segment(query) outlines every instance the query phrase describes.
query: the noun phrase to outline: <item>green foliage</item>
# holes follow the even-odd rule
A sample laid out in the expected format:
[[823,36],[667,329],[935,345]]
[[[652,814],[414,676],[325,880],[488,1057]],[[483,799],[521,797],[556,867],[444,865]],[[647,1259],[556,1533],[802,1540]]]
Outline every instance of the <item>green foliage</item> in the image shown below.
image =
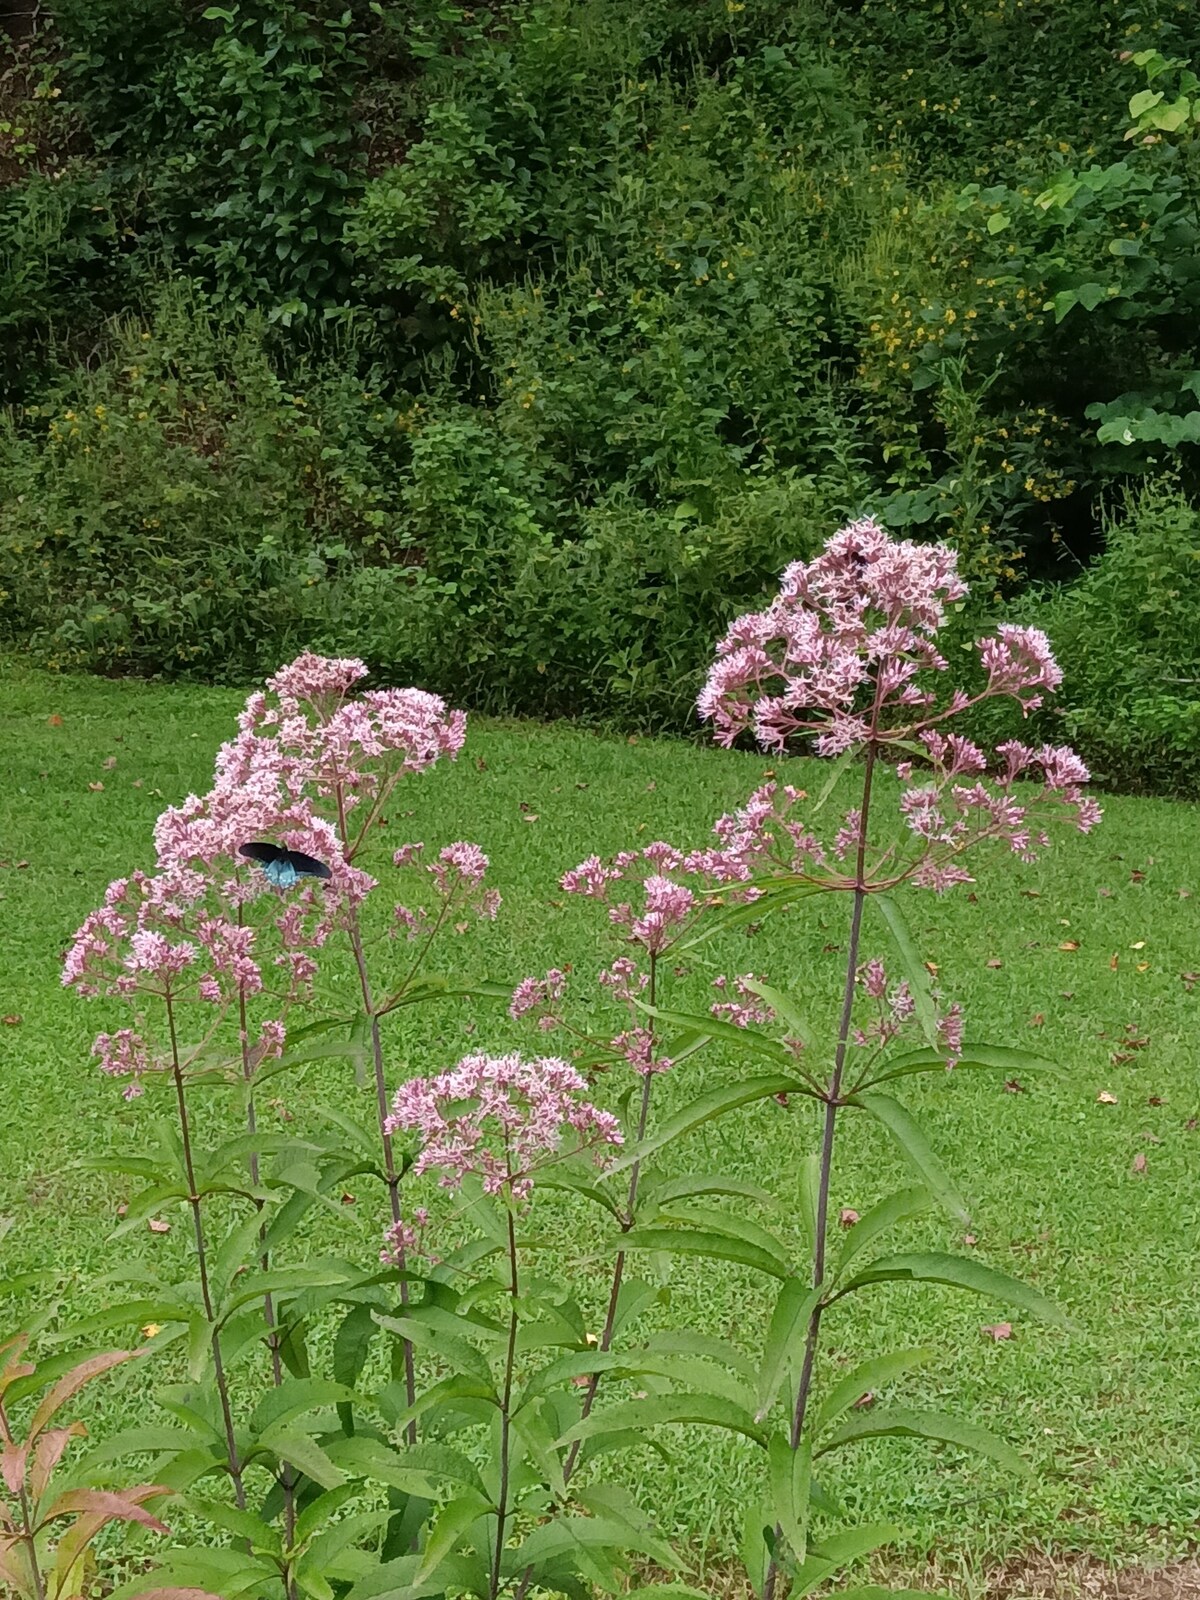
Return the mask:
[[1200,640],[1195,621],[1200,603],[1200,511],[1169,486],[1151,484],[1127,498],[1122,515],[1108,518],[1106,548],[1094,566],[1052,600],[1043,619],[1065,666],[1061,728],[1091,751],[1101,775],[1112,784],[1193,794],[1200,775]]

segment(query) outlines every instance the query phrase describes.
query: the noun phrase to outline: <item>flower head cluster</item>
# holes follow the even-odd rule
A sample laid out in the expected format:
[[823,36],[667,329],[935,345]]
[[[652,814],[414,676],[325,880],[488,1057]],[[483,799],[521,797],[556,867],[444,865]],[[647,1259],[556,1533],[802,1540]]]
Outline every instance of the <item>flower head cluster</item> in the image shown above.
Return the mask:
[[[610,924],[627,932],[630,943],[641,946],[648,954],[659,955],[686,930],[702,904],[693,888],[669,875],[696,871],[685,854],[660,840],[638,851],[623,851],[606,864],[595,854],[561,877],[561,886],[566,892],[608,902]],[[628,900],[614,900],[613,885],[631,880],[641,880],[642,904],[637,908]]]
[[[392,934],[404,929],[410,941],[444,921],[451,907],[459,911],[471,910],[481,919],[494,920],[502,903],[498,890],[482,887],[489,864],[488,857],[477,844],[460,841],[442,848],[435,860],[426,864],[424,871],[441,906],[433,921],[428,907],[422,904],[415,907],[399,904],[394,907]],[[393,855],[394,865],[400,869],[416,867],[424,850],[424,843],[410,843],[399,848]]]
[[[874,1015],[871,1021],[854,1029],[852,1039],[856,1046],[877,1051],[886,1048],[912,1024],[916,1015],[916,1003],[908,980],[892,982],[881,959],[873,958],[858,968],[857,981],[867,998],[874,1003]],[[940,1049],[945,1053],[948,1067],[955,1066],[962,1047],[963,1019],[961,1006],[955,1003],[943,1010],[934,1010],[934,1036]]]
[[588,1085],[566,1061],[554,1058],[525,1059],[516,1053],[494,1058],[480,1052],[464,1058],[453,1070],[434,1077],[411,1080],[397,1091],[386,1125],[388,1132],[415,1131],[421,1140],[413,1171],[441,1170],[443,1187],[457,1187],[467,1175],[478,1175],[486,1192],[524,1200],[531,1191],[537,1170],[564,1154],[564,1139],[573,1134],[571,1149],[620,1145],[623,1138],[616,1118],[580,1097]]
[[566,975],[561,969],[553,968],[548,970],[541,979],[530,976],[523,979],[513,992],[507,1014],[515,1021],[528,1016],[537,1018],[539,1029],[549,1031],[558,1025],[560,1019],[557,1014],[558,1004],[566,990]]
[[746,1028],[752,1024],[767,1025],[775,1020],[775,1012],[749,984],[760,981],[752,972],[734,976],[732,980],[732,993],[737,998],[730,998],[731,980],[725,975],[719,975],[712,984],[724,997],[710,1006],[711,1015],[741,1028]]

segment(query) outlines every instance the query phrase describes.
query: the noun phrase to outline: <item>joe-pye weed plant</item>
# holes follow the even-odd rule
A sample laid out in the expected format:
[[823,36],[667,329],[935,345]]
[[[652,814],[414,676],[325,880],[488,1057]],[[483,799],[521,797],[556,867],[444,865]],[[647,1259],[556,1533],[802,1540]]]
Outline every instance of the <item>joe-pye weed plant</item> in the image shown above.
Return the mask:
[[[164,1104],[143,1153],[111,1163],[145,1182],[121,1225],[127,1231],[180,1204],[192,1224],[192,1275],[168,1284],[136,1269],[113,1275],[140,1295],[63,1332],[150,1325],[145,1354],[187,1371],[155,1396],[173,1426],[143,1420],[91,1452],[80,1471],[95,1481],[124,1453],[151,1459],[150,1477],[214,1530],[129,1586],[320,1600],[624,1589],[639,1561],[673,1573],[681,1564],[627,1489],[622,1463],[663,1425],[730,1428],[761,1448],[763,1492],[748,1509],[742,1557],[763,1600],[802,1595],[895,1534],[888,1526],[843,1527],[819,1465],[829,1452],[878,1433],[935,1438],[1020,1466],[1004,1442],[958,1417],[855,1403],[928,1357],[924,1349],[874,1355],[835,1380],[822,1359],[821,1329],[843,1298],[887,1281],[934,1281],[1006,1300],[1050,1321],[1058,1315],[1041,1294],[969,1259],[935,1252],[876,1253],[883,1234],[937,1202],[961,1216],[964,1203],[895,1088],[912,1074],[1032,1064],[1025,1052],[968,1042],[960,1009],[937,994],[906,927],[896,890],[947,892],[971,878],[966,864],[985,844],[1032,858],[1055,817],[1086,831],[1099,819],[1072,751],[1007,742],[989,757],[953,726],[979,700],[1007,694],[1031,710],[1061,677],[1041,633],[1007,626],[981,643],[975,688],[941,690],[948,665],[936,646],[947,608],[965,594],[951,550],[896,542],[870,521],[843,529],[816,560],[789,568],[770,607],[733,623],[699,702],[725,744],[748,732],[773,751],[807,740],[838,765],[816,802],[781,775],[716,824],[714,844],[689,850],[661,841],[571,869],[561,885],[603,909],[615,944],[587,1007],[576,1006],[583,975],[560,968],[513,983],[451,981],[428,966],[435,942],[466,909],[490,919],[500,907],[479,845],[390,846],[380,868],[385,813],[398,785],[462,748],[465,719],[420,690],[362,690],[363,663],[302,656],[248,701],[237,735],[219,754],[212,789],[159,819],[156,871],[116,881],[67,954],[65,982],[132,1007],[131,1025],[99,1036],[96,1053],[131,1098]],[[824,1028],[805,1017],[789,982],[727,968],[721,942],[783,909],[829,893],[845,898],[849,926],[844,984]],[[452,993],[508,1000],[510,1015],[564,1041],[562,1055],[478,1052],[393,1085],[388,1026],[409,1005]],[[773,1314],[752,1351],[701,1328],[645,1331],[667,1260],[733,1262],[775,1283]],[[802,1168],[760,1184],[685,1161],[691,1132],[772,1100],[818,1108],[818,1148]],[[845,1225],[836,1253],[829,1207],[839,1125],[849,1111],[865,1111],[898,1142],[919,1180]],[[264,1088],[320,1057],[354,1063],[335,1105],[305,1104],[323,1132],[265,1131],[256,1111]],[[611,1267],[600,1295],[581,1273],[543,1268],[545,1207],[565,1208],[570,1238],[594,1242],[583,1209],[605,1228]],[[751,1074],[722,1073],[660,1115],[653,1085],[681,1074],[714,1042],[754,1059]],[[340,1197],[354,1176],[377,1179],[383,1250],[366,1260]],[[270,879],[240,851],[263,840],[317,859],[330,876]],[[711,961],[716,993],[707,1013],[672,1006],[671,983],[698,960]],[[859,785],[856,802],[822,840],[817,830],[837,779]],[[782,1208],[802,1219],[803,1249],[752,1217]],[[885,763],[899,776],[899,807],[882,811],[877,780]],[[385,871],[423,886],[394,905],[375,874]],[[315,1217],[347,1246],[318,1252]],[[354,1077],[375,1113],[365,1126],[355,1108]]]

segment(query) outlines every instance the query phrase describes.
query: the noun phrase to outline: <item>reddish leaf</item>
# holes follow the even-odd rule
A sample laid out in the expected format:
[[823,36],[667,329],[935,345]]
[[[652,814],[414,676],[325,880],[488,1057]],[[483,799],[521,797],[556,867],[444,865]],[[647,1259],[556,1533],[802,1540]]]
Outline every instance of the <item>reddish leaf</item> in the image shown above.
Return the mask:
[[1007,1322],[1000,1322],[993,1325],[983,1325],[981,1329],[982,1334],[997,1343],[1009,1340],[1014,1337],[1013,1325]]
[[0,1476],[11,1493],[15,1495],[19,1494],[24,1484],[27,1450],[25,1445],[13,1443],[6,1443],[0,1453]]
[[1045,1015],[1039,1011],[1033,1015],[1029,1020],[1027,1025],[1031,1027],[1042,1027],[1045,1022]]
[[32,1443],[64,1403],[95,1378],[133,1357],[134,1352],[117,1350],[104,1352],[81,1362],[58,1380],[43,1398],[35,1411],[28,1433],[28,1442]]
[[102,1517],[107,1521],[119,1520],[139,1523],[161,1533],[170,1533],[168,1527],[144,1509],[142,1501],[172,1493],[169,1489],[159,1485],[143,1485],[119,1492],[88,1488],[75,1489],[64,1492],[43,1515],[43,1521],[79,1513]]
[[859,1214],[856,1210],[847,1207],[841,1209],[839,1216],[839,1225],[844,1228],[849,1228],[855,1225],[860,1219]]
[[1025,1093],[1024,1087],[1017,1079],[1013,1078],[1005,1081],[1003,1086],[1004,1092],[1013,1094]]
[[1146,872],[1137,869],[1133,869],[1130,875],[1130,881],[1134,883],[1138,883],[1146,881]]
[[160,1235],[169,1233],[171,1227],[170,1223],[162,1219],[153,1218],[148,1220],[148,1228],[152,1233]]
[[20,1014],[13,1013],[4,1015],[2,1019],[3,1024],[7,1026],[18,1026],[22,1024],[23,1018]]
[[1144,1152],[1138,1152],[1134,1157],[1131,1166],[1131,1174],[1142,1176],[1147,1172],[1148,1165],[1147,1158]]
[[63,725],[63,720],[62,716],[57,714],[51,714],[48,718],[48,725],[54,727],[59,727]]
[[853,1404],[853,1409],[860,1410],[868,1409],[874,1406],[876,1402],[876,1395],[871,1391],[867,1391],[858,1398]]
[[1158,1095],[1150,1095],[1147,1100],[1147,1105],[1153,1107],[1159,1107],[1165,1104],[1164,1098]]
[[47,1429],[37,1441],[34,1450],[34,1458],[30,1473],[30,1488],[35,1501],[40,1500],[47,1490],[52,1475],[71,1439],[86,1436],[87,1430],[82,1422],[76,1421],[65,1427]]

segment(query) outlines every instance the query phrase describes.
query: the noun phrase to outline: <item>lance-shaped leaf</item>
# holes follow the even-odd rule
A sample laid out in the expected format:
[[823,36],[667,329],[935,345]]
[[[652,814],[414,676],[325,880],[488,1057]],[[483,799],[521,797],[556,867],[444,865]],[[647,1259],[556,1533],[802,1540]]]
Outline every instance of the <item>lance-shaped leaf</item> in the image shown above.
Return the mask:
[[428,1533],[417,1574],[417,1581],[427,1578],[436,1572],[443,1558],[451,1554],[475,1522],[493,1511],[492,1504],[486,1496],[469,1491],[452,1500],[442,1507]]
[[662,1122],[653,1134],[628,1150],[623,1157],[608,1167],[609,1173],[619,1172],[646,1158],[658,1150],[702,1126],[743,1106],[782,1093],[811,1092],[794,1077],[780,1073],[755,1077],[724,1085],[701,1095]]
[[870,896],[870,903],[878,910],[890,933],[914,1002],[916,1016],[930,1048],[936,1048],[938,1041],[937,1013],[929,972],[922,961],[898,903],[885,893]]
[[429,1349],[448,1367],[483,1384],[492,1384],[492,1373],[486,1357],[462,1335],[449,1332],[443,1328],[431,1326],[424,1320],[414,1317],[388,1317],[375,1312],[375,1319],[380,1327],[419,1348]]
[[640,1249],[729,1261],[777,1278],[787,1277],[788,1267],[778,1254],[730,1233],[687,1228],[646,1227],[632,1230],[620,1239],[619,1247],[627,1251]]
[[808,1555],[798,1569],[790,1592],[791,1600],[807,1595],[840,1568],[897,1539],[900,1535],[893,1524],[865,1524],[842,1532],[823,1537],[817,1542],[810,1541]]
[[344,1482],[344,1475],[317,1441],[307,1434],[283,1425],[277,1425],[260,1435],[257,1444],[258,1451],[267,1450],[311,1479],[322,1488],[329,1489],[338,1487]]
[[308,1412],[340,1403],[353,1402],[358,1398],[353,1389],[342,1383],[319,1378],[291,1378],[266,1391],[251,1414],[250,1429],[253,1434],[259,1434]]
[[[1028,1051],[976,1042],[963,1043],[954,1066],[955,1071],[971,1068],[989,1068],[1014,1074],[1020,1071],[1058,1073],[1061,1069],[1054,1062]],[[934,1072],[944,1072],[949,1064],[946,1052],[937,1050],[918,1050],[891,1059],[871,1076],[864,1089],[908,1076]]]
[[988,1430],[945,1413],[930,1411],[902,1409],[875,1410],[846,1419],[817,1450],[818,1456],[865,1438],[893,1436],[919,1438],[948,1443],[988,1457],[1018,1475],[1028,1475],[1029,1469],[1011,1446]]
[[801,1563],[806,1559],[808,1517],[812,1468],[812,1448],[809,1440],[803,1440],[794,1450],[784,1435],[776,1433],[770,1438],[768,1449],[769,1477],[772,1503],[777,1524],[790,1545],[796,1561]]
[[784,1282],[777,1297],[765,1341],[760,1372],[756,1420],[762,1420],[769,1412],[789,1372],[802,1353],[813,1314],[821,1299],[822,1291],[794,1274]]
[[860,1270],[838,1293],[847,1293],[874,1283],[896,1281],[937,1283],[998,1299],[1049,1324],[1075,1331],[1070,1319],[1047,1297],[1026,1283],[969,1258],[938,1252],[908,1252],[878,1259]]
[[740,981],[745,987],[764,1001],[786,1027],[789,1035],[810,1048],[814,1045],[815,1036],[810,1026],[794,1000],[784,992],[756,978],[744,977]]
[[723,1396],[705,1393],[652,1394],[645,1399],[619,1403],[600,1412],[595,1411],[569,1429],[555,1443],[562,1446],[603,1431],[694,1423],[716,1427],[741,1434],[761,1444],[765,1443],[765,1433],[748,1411]]
[[757,888],[761,891],[755,900],[717,908],[706,912],[699,922],[696,932],[674,948],[680,953],[694,948],[713,936],[746,926],[798,901],[827,891],[835,887],[821,882],[815,883],[798,875],[786,875],[738,884],[736,889]]
[[839,1277],[849,1262],[870,1243],[897,1224],[921,1216],[930,1209],[932,1198],[928,1190],[922,1186],[905,1188],[894,1192],[876,1204],[852,1226],[846,1234],[835,1275]]
[[460,1451],[450,1446],[429,1442],[397,1449],[380,1440],[362,1434],[329,1441],[327,1448],[328,1457],[345,1473],[354,1478],[370,1480],[424,1499],[437,1499],[444,1491],[444,1484],[454,1484],[485,1497],[486,1489],[478,1467]]
[[847,1102],[866,1110],[887,1129],[910,1164],[949,1214],[964,1224],[970,1220],[966,1204],[933,1151],[918,1123],[899,1102],[886,1095],[872,1091],[848,1097]]
[[935,1353],[932,1347],[918,1347],[871,1358],[861,1363],[836,1383],[822,1402],[813,1420],[813,1431],[817,1435],[865,1395],[874,1391],[914,1368],[932,1359]]

